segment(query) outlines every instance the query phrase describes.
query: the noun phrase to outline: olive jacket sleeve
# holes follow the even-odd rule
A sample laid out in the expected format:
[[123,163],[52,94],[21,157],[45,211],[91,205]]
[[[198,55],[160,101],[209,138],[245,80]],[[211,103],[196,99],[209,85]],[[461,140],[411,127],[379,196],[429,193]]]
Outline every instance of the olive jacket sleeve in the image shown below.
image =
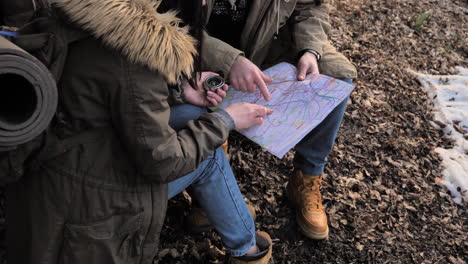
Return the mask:
[[329,22],[329,6],[326,2],[319,6],[315,5],[314,0],[299,0],[291,17],[292,27],[292,35],[297,48],[296,53],[299,54],[302,50],[311,49],[319,53],[320,55],[324,53],[324,46],[330,43],[327,35],[330,30],[331,26]]
[[190,121],[187,127],[176,132],[169,125],[170,107],[169,103],[170,92],[164,79],[159,75],[136,64],[125,63],[119,87],[113,94],[111,103],[113,124],[129,155],[142,175],[156,182],[165,183],[172,181],[193,171],[218,147],[227,139],[229,131],[225,123],[213,114],[206,113],[197,120]]
[[242,51],[235,48],[223,41],[218,39],[211,36],[205,31],[203,36],[202,55],[202,62],[204,70],[217,72],[221,72],[226,79],[228,77],[231,67],[238,55],[245,55]]

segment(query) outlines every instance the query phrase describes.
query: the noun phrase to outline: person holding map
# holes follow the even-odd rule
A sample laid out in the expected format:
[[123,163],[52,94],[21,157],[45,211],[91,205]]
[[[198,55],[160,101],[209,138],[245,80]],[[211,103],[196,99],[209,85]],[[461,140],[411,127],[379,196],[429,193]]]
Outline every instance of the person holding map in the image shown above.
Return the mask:
[[226,156],[220,147],[232,129],[245,129],[262,123],[271,110],[263,106],[246,103],[240,103],[212,113],[204,113],[178,130],[174,129],[170,121],[171,107],[182,102],[200,106],[216,105],[226,93],[218,91],[217,95],[204,93],[200,86],[208,72],[203,72],[197,63],[202,25],[202,0],[182,1],[166,0],[164,6],[153,0],[50,0],[54,8],[61,10],[56,26],[65,26],[66,36],[72,38],[60,82],[60,107],[55,124],[50,129],[32,169],[19,180],[7,188],[7,215],[8,227],[6,233],[8,263],[79,264],[83,263],[106,264],[133,263],[152,264],[157,257],[159,237],[165,218],[168,200],[190,186],[215,227],[230,255],[229,263],[266,264],[272,255],[272,241],[267,233],[256,231],[255,224],[240,191]]
[[[327,35],[331,27],[328,15],[329,6],[326,1],[318,0],[207,0],[207,29],[203,47],[203,62],[206,69],[222,73],[235,89],[252,92],[259,88],[266,100],[271,98],[266,85],[271,79],[260,70],[283,61],[297,65],[297,80],[303,80],[307,74],[323,74],[350,82],[356,75],[356,68],[330,44]],[[346,108],[347,98],[331,112],[325,120],[296,145],[296,154],[294,160],[295,171],[290,179],[288,186],[288,193],[295,206],[298,225],[303,234],[312,239],[323,239],[328,237],[328,228],[327,217],[322,204],[320,190],[323,172],[328,156],[331,151]]]

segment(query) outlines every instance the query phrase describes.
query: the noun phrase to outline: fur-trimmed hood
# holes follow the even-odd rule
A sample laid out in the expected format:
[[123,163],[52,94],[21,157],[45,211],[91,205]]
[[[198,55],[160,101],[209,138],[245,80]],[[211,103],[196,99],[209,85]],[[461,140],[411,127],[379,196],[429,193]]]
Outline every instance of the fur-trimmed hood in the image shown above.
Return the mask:
[[188,28],[179,26],[181,21],[174,11],[163,13],[156,12],[161,0],[49,0],[49,2],[64,11],[67,16],[85,30],[90,32],[96,37],[101,39],[108,45],[121,51],[130,61],[142,64],[161,73],[169,83],[174,84],[180,75],[191,76],[193,69],[193,63],[196,52],[196,40],[188,34]]

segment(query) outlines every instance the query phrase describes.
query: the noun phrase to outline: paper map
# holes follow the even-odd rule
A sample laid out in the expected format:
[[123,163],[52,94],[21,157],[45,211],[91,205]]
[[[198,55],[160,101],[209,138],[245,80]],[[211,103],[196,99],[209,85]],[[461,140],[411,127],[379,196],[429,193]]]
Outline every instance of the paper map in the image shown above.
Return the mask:
[[341,102],[349,95],[355,86],[324,75],[308,75],[304,81],[297,81],[297,75],[295,66],[287,63],[280,63],[264,71],[265,74],[275,80],[267,85],[271,95],[271,100],[266,102],[258,89],[255,93],[247,93],[231,89],[229,90],[227,95],[218,107],[225,108],[233,103],[246,102],[262,105],[270,108],[274,110],[272,114],[266,117],[263,124],[239,132],[258,144],[277,157],[281,158],[312,130],[325,119],[328,114]]

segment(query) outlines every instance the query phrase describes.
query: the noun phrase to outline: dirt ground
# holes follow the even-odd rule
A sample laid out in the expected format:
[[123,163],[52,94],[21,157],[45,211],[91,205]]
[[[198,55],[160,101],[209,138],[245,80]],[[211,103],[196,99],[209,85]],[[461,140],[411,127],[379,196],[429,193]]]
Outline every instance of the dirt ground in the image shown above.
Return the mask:
[[[425,94],[416,79],[408,73],[407,69],[433,74],[450,74],[456,72],[455,65],[468,67],[468,0],[375,0],[333,0],[332,23],[334,28],[330,37],[335,46],[357,65],[359,76],[344,121],[326,170],[323,193],[330,224],[330,239],[318,242],[307,239],[298,232],[293,212],[285,195],[284,188],[293,169],[292,164],[293,150],[282,161],[265,152],[239,134],[233,133],[230,138],[231,163],[245,197],[253,203],[257,212],[257,228],[268,232],[274,240],[272,263],[445,263],[460,264],[468,262],[468,202],[463,205],[455,205],[446,189],[436,183],[440,181],[440,160],[432,151],[435,147],[452,145],[428,123],[431,119],[430,107]],[[181,195],[170,201],[167,221],[161,235],[161,246],[158,263],[223,263],[225,256],[221,242],[215,232],[194,235],[185,230],[182,215],[189,215],[191,201],[185,196]],[[422,21],[422,16],[426,11],[429,17]],[[4,226],[4,220],[0,218],[0,226]],[[0,228],[0,236],[4,234],[4,228]]]
[[[430,104],[418,81],[408,73],[407,69],[433,74],[456,74],[455,65],[468,67],[468,2],[460,0],[409,0],[368,1],[364,0],[334,0],[332,18],[334,29],[331,36],[334,45],[355,63],[360,73],[334,151],[330,157],[325,177],[326,183],[323,192],[330,223],[330,239],[319,242],[311,241],[300,234],[284,191],[288,178],[291,173],[293,151],[280,161],[236,133],[230,137],[231,163],[244,194],[255,205],[257,212],[257,228],[268,232],[274,240],[274,251],[271,263],[447,263],[460,264],[468,262],[468,205],[455,205],[446,189],[437,184],[440,178],[439,158],[431,151],[437,146],[450,146],[451,142],[441,138],[443,134],[431,126]],[[224,258],[223,248],[216,234],[192,235],[183,228],[184,224],[180,214],[188,215],[190,209],[189,201],[182,195],[170,202],[167,222],[163,232],[159,263],[222,263]],[[429,16],[426,20],[419,19],[426,11]]]

